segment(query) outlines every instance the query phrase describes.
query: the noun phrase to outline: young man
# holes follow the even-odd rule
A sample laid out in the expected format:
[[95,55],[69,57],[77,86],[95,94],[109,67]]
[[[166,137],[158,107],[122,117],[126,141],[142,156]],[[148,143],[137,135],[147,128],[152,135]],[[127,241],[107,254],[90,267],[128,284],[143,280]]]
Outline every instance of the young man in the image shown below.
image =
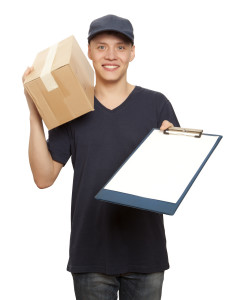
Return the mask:
[[[127,83],[127,71],[129,63],[134,59],[135,52],[133,28],[129,20],[112,15],[108,15],[91,22],[88,39],[88,56],[92,60],[96,75],[95,96],[95,110],[61,126],[49,131],[49,137],[46,143],[42,126],[42,122],[36,108],[28,94],[26,96],[30,111],[30,119],[31,129],[30,133],[29,154],[30,162],[35,182],[40,189],[52,185],[62,168],[71,156],[74,172],[72,200],[70,254],[67,270],[71,272],[73,276],[76,299],[91,300],[103,299],[108,300],[117,300],[117,290],[121,300],[135,299],[140,300],[160,300],[164,274],[165,270],[169,268],[163,220],[163,215],[138,209],[116,205],[97,200],[94,197],[153,127],[163,130],[171,126],[180,126],[170,102],[160,93]],[[30,67],[24,74],[23,79],[31,71]]]

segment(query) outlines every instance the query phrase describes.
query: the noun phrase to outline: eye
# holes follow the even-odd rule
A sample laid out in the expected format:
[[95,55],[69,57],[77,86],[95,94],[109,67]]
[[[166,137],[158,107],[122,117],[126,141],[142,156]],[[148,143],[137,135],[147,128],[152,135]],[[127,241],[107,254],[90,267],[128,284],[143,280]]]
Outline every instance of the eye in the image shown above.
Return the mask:
[[104,50],[105,48],[105,46],[101,45],[99,46],[98,47],[99,50]]
[[121,45],[122,46],[118,46],[118,49],[121,50],[125,49],[125,47]]

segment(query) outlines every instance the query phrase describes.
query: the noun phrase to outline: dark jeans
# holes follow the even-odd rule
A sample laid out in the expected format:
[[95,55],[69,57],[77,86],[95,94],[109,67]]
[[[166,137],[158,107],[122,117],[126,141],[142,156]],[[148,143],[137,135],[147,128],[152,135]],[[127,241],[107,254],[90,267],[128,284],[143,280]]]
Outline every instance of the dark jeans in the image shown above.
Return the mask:
[[97,273],[72,273],[76,298],[78,300],[117,300],[117,293],[119,290],[119,300],[160,300],[161,298],[162,287],[164,276],[164,272],[160,272],[158,273],[152,273],[148,274],[140,273],[129,273],[117,275],[108,275]]

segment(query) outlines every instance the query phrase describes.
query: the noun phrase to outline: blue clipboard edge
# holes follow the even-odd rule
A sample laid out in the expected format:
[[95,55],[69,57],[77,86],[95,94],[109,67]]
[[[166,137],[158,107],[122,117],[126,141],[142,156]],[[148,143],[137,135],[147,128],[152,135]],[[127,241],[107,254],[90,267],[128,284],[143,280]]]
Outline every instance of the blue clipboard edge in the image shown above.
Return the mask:
[[218,137],[214,145],[189,183],[180,197],[176,203],[167,202],[165,201],[142,197],[134,195],[110,190],[104,188],[110,181],[120,170],[124,165],[137,150],[141,145],[149,136],[154,130],[160,130],[157,128],[153,128],[145,137],[132,153],[129,156],[120,167],[107,182],[104,186],[95,196],[96,199],[108,202],[115,204],[127,206],[145,210],[153,212],[165,214],[170,215],[174,215],[174,214],[179,206],[198,176],[208,160],[218,145],[221,140],[223,136],[214,134],[209,134],[203,133],[203,135],[214,136]]
[[171,203],[169,202],[142,197],[130,194],[114,191],[106,189],[102,189],[95,197],[96,199],[112,203],[112,204],[116,204],[135,208],[153,212],[158,213],[172,215],[174,214],[178,206],[177,203]]

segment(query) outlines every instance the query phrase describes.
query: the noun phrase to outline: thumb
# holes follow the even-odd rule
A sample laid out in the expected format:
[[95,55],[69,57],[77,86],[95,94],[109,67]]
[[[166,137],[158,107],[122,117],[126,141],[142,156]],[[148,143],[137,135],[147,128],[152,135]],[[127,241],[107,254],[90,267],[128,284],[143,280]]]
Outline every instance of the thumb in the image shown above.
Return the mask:
[[160,126],[160,130],[164,131],[165,130],[169,128],[174,126],[172,123],[166,120],[165,119],[162,123],[161,128]]

